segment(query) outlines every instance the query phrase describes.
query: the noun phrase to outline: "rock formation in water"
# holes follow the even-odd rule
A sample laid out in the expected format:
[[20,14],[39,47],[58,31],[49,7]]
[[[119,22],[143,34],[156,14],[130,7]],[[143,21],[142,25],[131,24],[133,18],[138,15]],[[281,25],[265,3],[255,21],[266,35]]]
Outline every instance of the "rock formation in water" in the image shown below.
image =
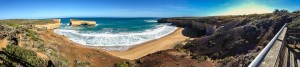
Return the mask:
[[70,25],[73,26],[78,26],[82,25],[95,26],[96,25],[96,21],[92,21],[80,20],[70,19]]

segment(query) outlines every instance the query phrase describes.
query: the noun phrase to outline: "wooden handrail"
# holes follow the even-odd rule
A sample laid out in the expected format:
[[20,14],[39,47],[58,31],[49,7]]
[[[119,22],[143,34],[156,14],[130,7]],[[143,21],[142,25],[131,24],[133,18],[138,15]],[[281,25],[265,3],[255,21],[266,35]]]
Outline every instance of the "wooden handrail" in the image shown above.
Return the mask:
[[248,67],[258,67],[261,63],[265,57],[266,55],[269,51],[273,45],[276,40],[279,36],[282,31],[287,24],[286,22],[284,25],[277,33],[267,45],[256,57],[249,65]]

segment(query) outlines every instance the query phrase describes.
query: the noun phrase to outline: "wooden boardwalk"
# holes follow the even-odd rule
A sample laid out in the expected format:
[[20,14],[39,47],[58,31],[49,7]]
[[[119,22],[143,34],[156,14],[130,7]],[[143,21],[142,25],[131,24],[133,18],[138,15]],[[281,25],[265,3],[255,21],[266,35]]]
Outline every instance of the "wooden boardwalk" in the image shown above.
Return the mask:
[[[293,28],[283,27],[283,28],[282,32],[278,32],[280,33],[278,37],[277,37],[275,42],[269,42],[273,44],[266,54],[264,58],[262,58],[261,62],[257,66],[261,67],[300,67],[300,28]],[[251,67],[256,67],[256,66],[250,65],[248,66]]]
[[[285,61],[282,67],[299,67],[300,65],[300,45],[299,41],[300,37],[299,38],[300,34],[300,28],[289,28],[287,32],[288,32],[286,35],[288,40],[285,41],[290,42],[286,44],[285,51],[285,53],[284,60],[285,58],[284,62]],[[288,39],[291,37],[296,37],[293,39]]]

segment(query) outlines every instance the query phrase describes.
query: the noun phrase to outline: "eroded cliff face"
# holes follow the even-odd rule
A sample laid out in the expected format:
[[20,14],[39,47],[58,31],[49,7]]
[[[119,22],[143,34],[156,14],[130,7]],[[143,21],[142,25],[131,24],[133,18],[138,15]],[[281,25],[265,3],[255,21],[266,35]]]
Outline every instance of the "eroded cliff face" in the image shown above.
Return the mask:
[[210,17],[184,17],[168,18],[163,18],[158,20],[158,23],[172,23],[173,25],[177,25],[177,26],[189,28],[193,30],[194,31],[200,32],[197,34],[201,34],[210,35],[216,32],[217,30],[217,28],[221,27],[228,23],[234,22],[238,22],[243,20],[244,19],[246,18],[242,16],[212,16]]
[[56,29],[60,27],[60,23],[62,21],[59,19],[52,19],[51,22],[53,23],[41,24],[37,24],[33,26],[37,28],[40,29],[45,30]]
[[82,25],[95,26],[96,25],[96,21],[90,21],[80,20],[70,19],[70,25],[73,26],[78,26]]

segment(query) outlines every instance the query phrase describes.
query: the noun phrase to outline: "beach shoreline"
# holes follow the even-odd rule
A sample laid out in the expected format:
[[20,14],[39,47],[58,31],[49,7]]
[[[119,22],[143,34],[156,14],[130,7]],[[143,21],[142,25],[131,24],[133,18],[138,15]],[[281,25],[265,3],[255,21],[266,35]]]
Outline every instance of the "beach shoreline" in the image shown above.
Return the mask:
[[[156,41],[164,37],[168,36],[181,29],[181,27],[176,27],[176,29],[172,32],[166,35],[156,39],[154,39],[140,43],[131,45],[129,46],[95,46],[83,45],[85,46],[94,48],[99,49],[101,49],[107,51],[112,51],[121,52],[131,50],[135,48],[139,47],[145,44],[150,43],[154,41]],[[183,27],[181,31],[184,29]]]
[[[90,46],[82,44],[81,44],[74,42],[71,40],[66,36],[60,35],[64,37],[62,38],[68,41],[76,44],[76,45],[81,47],[84,48],[97,49],[95,50],[103,51],[115,57],[118,57],[123,59],[132,60],[140,58],[149,54],[164,50],[171,49],[177,44],[174,43],[182,41],[187,39],[188,37],[182,35],[182,32],[184,28],[178,27],[177,28],[174,32],[173,32],[167,35],[157,39],[155,39],[138,44],[137,44],[130,46]],[[124,47],[128,48],[128,49],[120,51],[121,50],[110,50],[105,48],[113,48],[115,47]],[[59,35],[59,34],[53,32],[53,30],[52,29],[52,33]]]
[[184,28],[179,28],[178,26],[178,29],[177,29],[173,32],[172,33],[162,37],[158,39],[156,39],[139,44],[137,44],[133,46],[129,47],[130,48],[124,51],[112,50],[106,50],[108,53],[114,56],[119,57],[123,59],[125,59],[132,60],[137,59],[152,53],[156,53],[155,52],[164,50],[171,49],[177,44],[174,43],[182,41],[188,38],[188,37],[182,35],[182,32]]
[[[181,29],[180,27],[177,27],[177,29],[171,33],[157,39],[155,39],[147,41],[137,44],[136,44],[129,46],[87,46],[89,47],[102,48],[107,51],[121,52],[132,50],[134,49],[142,46],[149,43],[160,40],[160,39],[165,37],[168,36],[172,35],[173,34],[177,31]],[[119,47],[128,47],[128,49],[124,50],[111,50],[105,48],[118,48]]]

